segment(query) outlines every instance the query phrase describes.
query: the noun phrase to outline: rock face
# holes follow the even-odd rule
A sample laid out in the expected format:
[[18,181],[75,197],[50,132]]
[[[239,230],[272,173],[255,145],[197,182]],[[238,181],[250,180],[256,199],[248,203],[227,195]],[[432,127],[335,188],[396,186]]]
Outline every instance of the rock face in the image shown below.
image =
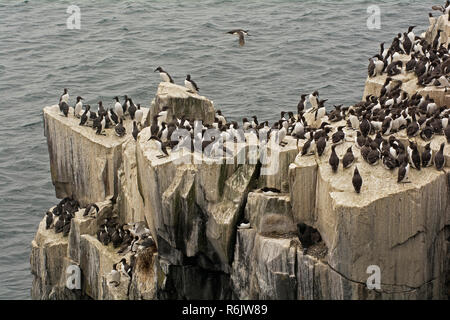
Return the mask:
[[[318,229],[328,248],[327,263],[332,270],[355,283],[365,283],[368,277],[367,268],[372,265],[379,266],[382,271],[381,277],[382,289],[379,293],[383,299],[415,299],[423,297],[440,298],[442,293],[443,278],[447,270],[443,263],[446,255],[442,248],[448,245],[447,238],[450,215],[449,176],[448,172],[439,172],[431,168],[410,172],[411,184],[402,185],[396,183],[396,171],[390,173],[381,166],[373,167],[363,161],[358,149],[354,148],[357,166],[363,179],[362,193],[358,195],[353,190],[352,182],[353,169],[343,170],[341,164],[337,174],[333,174],[327,160],[332,152],[328,149],[322,157],[305,161],[299,156],[290,168],[291,198],[299,194],[304,194],[311,198],[306,207],[299,201],[293,201],[293,209],[296,221],[301,221]],[[363,298],[359,290],[328,292],[332,299]],[[341,159],[351,143],[345,143],[335,149]],[[297,181],[316,181],[302,184]]]
[[[58,198],[72,196],[83,205],[95,202],[101,208],[96,218],[83,216],[84,208],[75,214],[68,238],[45,229],[45,218],[40,224],[32,245],[30,261],[34,277],[32,299],[340,299],[444,299],[448,297],[447,284],[450,272],[450,149],[447,144],[444,151],[447,163],[444,171],[439,172],[432,168],[410,171],[411,184],[397,184],[397,170],[389,172],[380,165],[372,167],[363,161],[359,149],[352,148],[357,162],[349,169],[344,170],[341,163],[336,174],[332,172],[328,162],[331,152],[329,144],[321,157],[299,155],[305,141],[286,136],[284,148],[270,142],[259,149],[251,142],[228,145],[233,154],[227,158],[213,159],[185,149],[170,150],[168,157],[162,157],[154,141],[149,141],[150,127],[143,128],[136,142],[131,136],[131,121],[124,122],[128,133],[123,139],[114,135],[112,129],[106,130],[107,136],[97,136],[91,128],[78,126],[79,119],[61,117],[57,106],[44,108],[44,126],[50,155],[52,179]],[[122,274],[118,287],[110,283],[112,265],[123,258],[131,260],[131,253],[121,255],[110,245],[105,247],[96,239],[96,233],[105,218],[116,217],[120,223],[146,222],[158,247],[141,250],[135,260],[132,277]],[[162,82],[149,110],[145,109],[147,123],[167,105],[169,122],[173,115],[210,124],[214,119],[214,104],[206,98],[188,92],[184,87]],[[448,94],[436,88],[417,88],[414,74],[394,76],[404,82],[404,90],[410,93],[427,91],[442,105],[447,105]],[[68,266],[78,266],[81,271],[81,290],[67,289]],[[364,95],[378,94],[385,80],[385,76],[368,79]],[[344,143],[335,148],[341,161],[347,148],[353,145],[356,131],[344,129],[347,137]],[[361,194],[355,194],[352,184],[354,166],[359,168],[363,181]],[[368,289],[371,273],[380,268],[380,288]],[[431,142],[431,149],[436,152],[445,137],[436,135]],[[414,138],[421,152],[426,144],[419,138]],[[401,132],[395,135],[404,143],[409,139]],[[345,122],[333,123],[333,132]],[[311,233],[312,242],[308,242],[305,229]]]
[[179,119],[183,116],[191,120],[201,120],[206,124],[212,124],[214,121],[214,107],[212,102],[204,97],[197,94],[190,93],[187,88],[174,84],[166,82],[162,82],[159,86],[155,98],[152,102],[150,110],[147,116],[147,125],[150,125],[154,115],[156,115],[161,111],[163,107],[168,107],[167,121],[170,121],[175,114]]
[[[418,78],[413,72],[405,74],[401,74],[391,77],[395,80],[401,80],[403,83],[401,89],[411,95],[417,92],[423,96],[429,95],[430,98],[434,99],[438,106],[450,106],[450,91],[447,92],[445,88],[435,87],[436,86],[426,87],[422,87],[417,85]],[[426,33],[422,35],[427,42],[432,44],[437,34],[437,30],[442,30],[440,41],[446,46],[450,43],[450,22],[447,15],[442,15],[437,18],[430,18],[430,26]],[[386,79],[388,75],[384,74],[371,78],[367,78],[363,98],[371,94],[377,96],[379,96]],[[403,61],[403,71],[410,57],[406,55],[401,55],[401,61]]]
[[[60,115],[59,106],[44,107],[44,133],[47,139],[50,161],[51,175],[58,199],[73,195],[84,206],[90,203],[102,201],[109,196],[117,195],[118,179],[117,172],[122,162],[122,146],[125,141],[131,139],[132,125],[131,121],[126,121],[124,125],[127,131],[127,136],[122,138],[115,136],[113,128],[106,130],[107,136],[97,135],[92,128],[78,125],[80,120],[73,116],[73,108],[68,113],[72,116],[66,117]],[[143,108],[144,116],[149,110]]]

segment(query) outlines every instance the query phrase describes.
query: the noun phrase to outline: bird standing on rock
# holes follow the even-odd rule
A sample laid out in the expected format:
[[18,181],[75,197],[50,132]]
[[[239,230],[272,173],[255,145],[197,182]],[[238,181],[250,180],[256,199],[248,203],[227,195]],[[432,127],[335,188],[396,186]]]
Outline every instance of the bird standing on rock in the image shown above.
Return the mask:
[[436,154],[434,159],[434,163],[437,170],[442,171],[445,166],[445,158],[443,153],[445,145],[445,143],[442,143],[440,147],[440,149]]
[[114,107],[115,112],[120,119],[124,118],[124,114],[122,106],[120,102],[119,103],[119,98],[117,96],[113,98],[116,101]]
[[135,119],[135,114],[137,110],[137,108],[135,104],[133,102],[131,98],[127,99],[129,100],[129,106],[128,111],[132,121],[133,120]]
[[115,263],[114,265],[113,263],[113,268],[110,274],[111,278],[110,282],[108,283],[114,285],[116,287],[120,285],[120,274],[118,270],[117,269],[117,263]]
[[357,193],[359,194],[361,190],[362,184],[362,178],[360,175],[357,167],[355,167],[354,174],[352,179],[352,183],[354,188],[356,192]]
[[119,125],[118,123],[115,127],[115,132],[117,136],[122,137],[126,134],[126,130],[124,126],[123,125],[123,119],[120,119]]
[[52,228],[51,227],[53,223],[53,213],[49,211],[46,214],[46,229]]
[[343,168],[346,169],[350,168],[354,162],[355,160],[355,158],[352,151],[352,147],[349,147],[347,150],[347,151],[343,158]]
[[317,142],[316,144],[317,152],[318,156],[321,157],[325,150],[326,146],[326,136],[322,136]]
[[332,148],[332,152],[329,159],[329,163],[331,167],[333,172],[336,173],[338,169],[339,165],[339,158],[336,153],[335,148],[336,146],[333,145]]
[[142,126],[143,112],[142,108],[141,110],[141,106],[138,102],[137,107],[137,109],[135,113],[135,119],[138,125],[141,126]]
[[190,91],[194,93],[198,93],[199,89],[199,88],[196,83],[192,80],[190,75],[189,73],[186,77],[185,82],[185,87]]
[[77,97],[77,102],[74,108],[74,115],[75,117],[80,118],[81,116],[80,114],[82,110],[83,105],[82,100],[85,100],[80,96]]
[[410,165],[407,157],[405,157],[403,162],[400,166],[399,170],[398,171],[398,177],[397,182],[400,183],[407,183],[411,182],[409,180],[408,174],[409,176]]
[[431,143],[429,143],[426,145],[421,157],[422,161],[422,167],[424,168],[428,167],[432,165],[433,152],[431,148]]
[[133,121],[133,128],[132,135],[135,140],[136,142],[137,140],[137,138],[139,133],[139,129],[138,129],[136,121]]
[[174,83],[174,82],[171,76],[167,72],[163,70],[163,68],[159,66],[159,67],[154,70],[154,72],[157,72],[158,70],[161,80],[164,82]]
[[332,136],[332,143],[335,145],[342,144],[345,140],[345,134],[343,131],[344,126],[339,126],[337,130]]
[[68,89],[66,88],[64,88],[64,92],[63,93],[60,97],[59,102],[64,102],[68,104],[69,103],[69,99],[70,97],[68,91]]
[[308,96],[307,94],[303,94],[302,96],[301,94],[301,99],[298,104],[297,107],[298,114],[300,114],[305,110],[306,98]]

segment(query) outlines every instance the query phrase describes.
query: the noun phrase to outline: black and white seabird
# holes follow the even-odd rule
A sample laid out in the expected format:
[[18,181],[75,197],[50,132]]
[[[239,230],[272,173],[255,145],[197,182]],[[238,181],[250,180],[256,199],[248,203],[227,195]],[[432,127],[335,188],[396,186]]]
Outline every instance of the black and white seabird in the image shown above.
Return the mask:
[[115,113],[114,109],[110,109],[108,110],[109,114],[108,115],[110,118],[114,123],[114,124],[118,124],[119,122],[119,118],[117,114]]
[[376,148],[370,148],[370,150],[368,154],[367,155],[366,160],[370,165],[375,166],[379,163],[380,157],[380,151]]
[[227,32],[228,34],[237,35],[239,38],[239,44],[240,46],[244,46],[245,42],[244,36],[249,36],[248,31],[249,30],[235,29]]
[[124,103],[122,104],[123,116],[124,116],[128,113],[128,109],[130,106],[129,98],[126,94],[124,97]]
[[346,153],[343,158],[343,168],[346,169],[350,168],[354,162],[355,160],[355,159],[354,155],[352,151],[352,147],[349,147],[346,152]]
[[142,108],[141,110],[141,106],[138,102],[137,107],[137,109],[135,113],[135,119],[138,125],[140,126],[142,125],[142,121],[144,114]]
[[60,96],[59,103],[62,102],[64,102],[68,104],[69,103],[69,99],[70,97],[68,91],[68,89],[66,88],[64,88],[64,91],[62,95]]
[[137,125],[136,121],[133,121],[133,128],[132,135],[136,142],[137,140],[137,138],[140,131],[139,130],[137,126]]
[[135,119],[135,114],[137,110],[137,108],[135,104],[133,102],[131,98],[128,99],[129,103],[129,106],[128,111],[132,121],[133,120]]
[[421,160],[417,145],[414,142],[410,141],[407,150],[409,160],[413,168],[418,169],[416,170],[421,170]]
[[117,263],[115,263],[114,265],[113,263],[113,268],[111,272],[110,273],[110,279],[109,284],[113,285],[116,287],[120,285],[120,273],[117,269]]
[[398,171],[398,177],[397,182],[400,183],[406,183],[410,182],[408,178],[410,166],[410,165],[408,160],[406,156]]
[[61,214],[58,218],[58,219],[54,224],[55,233],[59,233],[63,232],[63,230],[65,223],[65,214]]
[[102,115],[96,119],[95,118],[93,127],[95,130],[95,128],[97,129],[96,134],[99,135],[107,135],[102,132],[104,131],[106,124],[106,120],[104,116]]
[[348,127],[350,127],[354,130],[360,129],[359,128],[359,122],[358,118],[355,114],[355,111],[352,109],[350,109],[349,112],[349,118],[347,122]]
[[126,133],[126,129],[123,125],[123,119],[120,119],[119,125],[118,123],[115,127],[115,134],[119,137],[123,137]]
[[409,124],[406,130],[407,136],[410,138],[417,136],[419,133],[420,127],[417,121],[416,120],[416,116],[414,112],[412,115],[412,120]]
[[82,117],[81,116],[80,114],[82,110],[83,106],[82,100],[85,100],[80,96],[77,97],[77,102],[74,108],[74,116],[78,118]]
[[81,119],[79,125],[83,126],[84,125],[86,124],[88,120],[90,115],[89,116],[90,110],[90,105],[86,105],[84,113],[82,114]]
[[319,103],[319,93],[318,91],[314,91],[313,93],[309,95],[309,100],[312,108],[311,111],[315,111],[318,107]]
[[434,134],[434,130],[433,127],[430,126],[428,122],[424,125],[426,126],[420,131],[420,137],[425,141],[429,141],[433,138]]
[[384,167],[388,170],[392,170],[396,168],[397,166],[397,160],[393,157],[389,151],[389,150],[385,149],[387,150],[383,150],[382,155],[382,162]]
[[161,155],[157,155],[157,158],[161,158],[168,157],[169,155],[166,149],[166,147],[164,143],[156,136],[154,136],[152,135],[148,140],[148,141],[153,140],[155,143],[157,147],[157,150],[161,153],[162,153]]
[[158,136],[160,129],[158,122],[159,115],[154,115],[153,118],[152,122],[150,126],[150,132],[152,136]]
[[354,174],[352,180],[352,182],[355,192],[359,194],[361,190],[363,179],[362,181],[362,177],[361,177],[357,167],[355,167]]
[[338,169],[339,165],[339,158],[336,153],[335,148],[336,146],[333,145],[331,149],[332,149],[332,152],[329,159],[329,163],[331,167],[333,172],[336,173]]
[[415,35],[413,31],[416,26],[409,26],[407,34],[407,36],[411,42],[411,43],[415,44],[414,43],[416,39]]
[[53,223],[53,213],[50,211],[49,210],[46,214],[46,229],[52,228],[51,227]]
[[99,207],[94,203],[92,203],[90,204],[86,207],[84,212],[83,215],[84,216],[88,216],[92,214],[94,210],[95,210],[98,215],[99,209]]
[[364,114],[363,118],[359,126],[361,132],[364,137],[366,137],[370,134],[371,128],[371,124],[369,120],[369,114],[367,113],[365,114]]
[[315,120],[321,120],[326,114],[326,109],[324,105],[324,103],[328,100],[322,100],[320,101],[319,101],[317,109],[315,113]]
[[190,75],[189,73],[186,77],[185,82],[185,87],[190,91],[194,93],[198,93],[199,89],[199,88],[196,83],[192,80]]
[[390,135],[391,133],[392,128],[393,124],[393,119],[389,116],[388,116],[383,120],[382,125],[382,135]]
[[123,258],[120,260],[121,266],[120,270],[126,275],[130,276],[131,278],[131,266],[127,264],[126,260],[127,259]]
[[444,151],[445,143],[442,143],[440,147],[440,149],[436,154],[434,158],[434,164],[437,170],[442,171],[445,166],[445,162]]
[[63,116],[68,117],[69,109],[69,105],[65,101],[61,101],[59,104],[59,108]]
[[223,126],[224,126],[228,123],[227,122],[225,118],[222,114],[221,110],[218,110],[216,111],[217,115],[217,119],[218,119],[220,124]]
[[315,141],[312,136],[305,142],[305,143],[302,148],[302,152],[301,155],[303,156],[310,155],[314,154],[315,146]]
[[172,78],[163,68],[159,66],[159,67],[154,70],[154,72],[157,72],[158,70],[161,80],[164,82],[174,83],[173,79]]
[[308,96],[307,94],[303,94],[302,96],[301,94],[301,98],[297,106],[297,110],[298,114],[301,114],[305,109],[306,101],[306,97]]
[[254,130],[255,128],[256,130],[259,125],[259,121],[258,123],[257,116],[256,115],[252,116],[252,118],[251,126]]
[[337,130],[332,136],[332,142],[335,146],[336,145],[344,143],[345,139],[345,133],[343,132],[344,126],[339,126]]
[[114,105],[114,110],[117,115],[120,119],[124,118],[124,114],[123,110],[122,105],[119,101],[119,99],[117,95],[114,99],[116,101]]
[[432,165],[433,152],[431,148],[431,143],[427,143],[429,144],[425,145],[424,150],[422,153],[421,159],[422,161],[422,167],[424,168],[428,167]]
[[281,127],[278,132],[277,135],[277,142],[280,146],[284,147],[287,143],[283,141],[285,138],[287,134],[287,130],[285,126],[283,126],[283,122],[281,119],[279,122],[279,127]]
[[317,142],[316,145],[317,150],[317,154],[320,158],[321,157],[325,150],[326,146],[326,136],[322,136]]

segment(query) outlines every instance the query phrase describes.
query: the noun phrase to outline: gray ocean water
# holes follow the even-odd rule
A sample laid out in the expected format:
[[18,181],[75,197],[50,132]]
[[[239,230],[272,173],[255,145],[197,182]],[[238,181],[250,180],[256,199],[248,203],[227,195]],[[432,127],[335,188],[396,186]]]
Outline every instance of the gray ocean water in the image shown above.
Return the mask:
[[[361,100],[367,68],[367,58],[378,52],[380,42],[385,41],[390,44],[394,35],[405,31],[409,25],[417,25],[417,34],[422,32],[428,27],[428,13],[437,0],[397,1],[287,1],[251,1],[201,0],[193,1],[90,1],[86,0],[60,1],[0,1],[0,299],[29,299],[32,280],[29,263],[30,243],[46,210],[57,202],[50,178],[48,151],[43,131],[42,107],[56,103],[64,87],[69,88],[72,98],[81,95],[93,106],[101,98],[108,107],[113,96],[128,94],[137,102],[148,107],[156,91],[160,76],[152,71],[160,64],[182,85],[186,74],[190,73],[201,89],[200,93],[211,99],[232,120],[256,114],[260,120],[275,120],[282,110],[295,111],[301,93],[309,93],[316,89],[331,104],[350,104]],[[78,5],[81,11],[81,30],[69,30],[66,25],[68,5]],[[367,7],[376,4],[381,8],[381,30],[367,29]],[[239,47],[236,37],[225,33],[232,28],[250,29],[251,36],[244,47]]]

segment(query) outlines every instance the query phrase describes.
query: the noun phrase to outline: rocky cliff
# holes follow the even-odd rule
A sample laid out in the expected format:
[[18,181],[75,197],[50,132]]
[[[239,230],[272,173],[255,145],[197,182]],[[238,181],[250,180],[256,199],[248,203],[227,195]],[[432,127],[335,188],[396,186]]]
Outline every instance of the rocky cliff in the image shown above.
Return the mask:
[[[355,194],[352,184],[353,169],[344,170],[341,164],[337,173],[333,173],[328,163],[331,151],[329,146],[322,157],[299,155],[305,141],[287,136],[284,148],[270,143],[258,149],[252,142],[233,144],[233,155],[219,161],[185,149],[172,150],[168,157],[161,157],[153,141],[148,141],[151,129],[147,126],[141,131],[136,142],[131,136],[131,122],[126,120],[127,136],[119,138],[108,128],[106,137],[95,135],[91,128],[79,126],[76,118],[59,116],[58,106],[44,107],[44,127],[50,156],[52,181],[58,198],[73,196],[83,207],[90,203],[97,203],[99,210],[96,218],[83,216],[84,208],[76,212],[67,237],[46,228],[43,220],[32,243],[31,266],[34,277],[32,295],[33,299],[447,299],[448,295],[446,283],[450,268],[450,147],[445,148],[446,166],[443,172],[431,168],[410,171],[411,184],[397,184],[397,176],[380,166],[371,166],[363,161],[359,149],[353,149],[363,181],[361,194]],[[110,285],[112,265],[123,258],[130,259],[130,253],[120,254],[111,245],[105,246],[98,241],[96,233],[103,220],[114,216],[122,223],[145,222],[156,242],[157,250],[146,249],[137,259],[131,277],[123,277],[118,287]],[[187,92],[185,88],[168,83],[161,83],[150,108],[145,110],[148,125],[154,115],[167,105],[169,117],[187,115],[189,119],[211,124],[214,120],[214,105],[206,98]],[[417,88],[414,77],[401,79],[408,93],[427,92],[441,105],[448,105],[448,95],[442,88]],[[82,275],[80,289],[68,289],[66,269],[71,265],[79,266]],[[372,290],[367,287],[370,266],[378,266],[381,272],[381,288]],[[383,84],[385,76],[367,79],[364,96],[377,93]],[[344,129],[348,139],[335,150],[341,160],[347,148],[354,144],[355,130]],[[306,227],[316,236],[315,242],[306,246],[299,230]],[[436,152],[445,136],[434,136],[430,147]],[[256,155],[264,151],[270,162],[254,161]],[[421,152],[425,144],[420,138],[414,138]],[[396,137],[404,142],[408,140],[402,131]],[[237,228],[243,222],[249,222],[249,228]],[[345,122],[333,123],[334,130]]]

